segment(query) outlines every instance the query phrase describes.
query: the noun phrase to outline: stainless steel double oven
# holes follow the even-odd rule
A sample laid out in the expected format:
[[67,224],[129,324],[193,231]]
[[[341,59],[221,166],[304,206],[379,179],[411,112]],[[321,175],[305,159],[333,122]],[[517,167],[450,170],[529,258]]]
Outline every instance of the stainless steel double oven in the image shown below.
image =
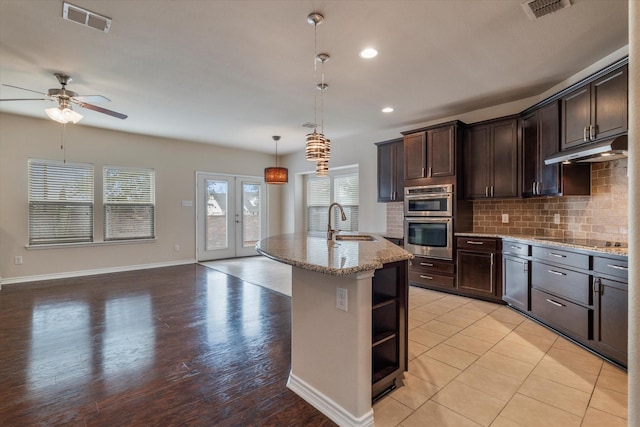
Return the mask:
[[411,187],[405,187],[404,202],[404,227],[405,249],[415,255],[449,260],[453,260],[453,214],[454,210],[453,206],[455,198],[452,183],[443,185],[435,185]]

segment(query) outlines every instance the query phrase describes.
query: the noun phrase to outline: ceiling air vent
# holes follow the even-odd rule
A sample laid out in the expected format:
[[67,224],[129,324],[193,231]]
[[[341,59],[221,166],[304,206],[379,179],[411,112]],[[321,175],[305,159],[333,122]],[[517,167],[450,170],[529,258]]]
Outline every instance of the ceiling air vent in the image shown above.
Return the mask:
[[571,6],[571,0],[524,0],[521,5],[530,20],[534,20],[562,9]]
[[107,17],[102,16],[90,11],[65,2],[63,4],[63,19],[77,23],[87,27],[93,28],[108,33],[111,23],[111,19]]

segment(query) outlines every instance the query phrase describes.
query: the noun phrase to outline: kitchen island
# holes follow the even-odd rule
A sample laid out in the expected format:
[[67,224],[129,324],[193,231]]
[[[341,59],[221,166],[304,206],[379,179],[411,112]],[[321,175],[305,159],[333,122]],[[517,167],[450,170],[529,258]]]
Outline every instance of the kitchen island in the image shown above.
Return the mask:
[[269,237],[259,241],[255,248],[260,254],[292,266],[292,323],[291,370],[287,386],[339,425],[358,426],[373,425],[372,399],[389,389],[402,386],[402,372],[407,369],[407,260],[413,258],[411,254],[376,234],[338,234],[336,241],[329,241],[323,237],[313,237],[301,232]]

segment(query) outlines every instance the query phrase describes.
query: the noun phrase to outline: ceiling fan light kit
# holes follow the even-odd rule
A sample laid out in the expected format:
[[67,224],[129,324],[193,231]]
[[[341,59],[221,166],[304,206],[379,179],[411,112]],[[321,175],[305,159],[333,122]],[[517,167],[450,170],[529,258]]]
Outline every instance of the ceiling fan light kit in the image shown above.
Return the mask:
[[62,88],[54,88],[50,89],[45,93],[7,84],[2,84],[5,86],[40,94],[44,98],[0,99],[0,101],[58,101],[58,107],[45,109],[46,114],[53,120],[60,123],[76,123],[82,119],[83,115],[73,111],[72,104],[121,119],[127,119],[127,115],[110,110],[87,103],[86,101],[99,102],[107,102],[111,100],[101,95],[78,95],[76,92],[66,89],[66,85],[73,80],[68,74],[56,73],[54,74]]
[[65,124],[71,122],[75,124],[81,120],[84,116],[72,110],[70,106],[64,107],[61,106],[45,109],[46,114],[53,120],[59,123]]

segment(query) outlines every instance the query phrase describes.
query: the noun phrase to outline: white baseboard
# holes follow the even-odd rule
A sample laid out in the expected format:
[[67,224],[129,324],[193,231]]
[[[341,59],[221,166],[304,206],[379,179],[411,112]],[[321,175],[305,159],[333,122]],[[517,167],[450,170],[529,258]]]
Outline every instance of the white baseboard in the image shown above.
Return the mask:
[[86,270],[67,272],[38,275],[9,278],[0,279],[0,290],[2,285],[27,283],[36,281],[60,279],[101,274],[130,271],[155,268],[197,263],[195,259],[189,259],[185,260],[167,262],[135,265],[114,267],[100,269]]
[[301,379],[291,372],[286,386],[341,427],[374,427],[373,408],[364,415],[360,417],[356,417],[350,413],[331,399]]

